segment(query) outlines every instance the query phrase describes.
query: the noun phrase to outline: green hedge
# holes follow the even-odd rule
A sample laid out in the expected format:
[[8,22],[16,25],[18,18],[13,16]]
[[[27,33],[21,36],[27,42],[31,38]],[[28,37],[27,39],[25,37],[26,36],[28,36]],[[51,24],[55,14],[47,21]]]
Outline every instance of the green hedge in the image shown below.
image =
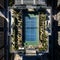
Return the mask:
[[14,4],[14,0],[9,0],[9,6],[12,6]]

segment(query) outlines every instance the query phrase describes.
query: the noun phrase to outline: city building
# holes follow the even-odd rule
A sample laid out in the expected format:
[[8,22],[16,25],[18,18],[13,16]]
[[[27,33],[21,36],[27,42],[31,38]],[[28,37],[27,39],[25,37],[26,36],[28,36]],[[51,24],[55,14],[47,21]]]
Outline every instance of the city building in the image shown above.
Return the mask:
[[7,0],[0,0],[0,60],[6,60],[4,59],[8,60],[6,58],[6,52],[7,54],[6,49],[6,40],[7,40],[6,36],[7,32],[5,31],[7,31],[6,27],[7,27],[6,23],[7,25],[6,14],[6,5],[5,5]]
[[1,1],[0,2],[0,59],[4,60],[4,18],[2,12],[2,11],[4,8],[4,0],[3,0]]
[[[60,60],[60,0],[1,0],[0,3],[0,60],[28,60],[26,59],[31,60]],[[8,3],[9,1],[9,5]]]
[[10,32],[9,30],[10,42],[10,53],[15,55],[16,54],[23,56],[21,57],[26,56],[38,56],[46,54],[44,53],[49,53],[49,36],[51,36],[52,30],[51,31],[52,25],[52,20],[51,15],[52,17],[51,11],[51,7],[48,7],[45,0],[15,0],[13,5],[11,6],[9,6],[9,18],[10,16],[9,21],[9,26]]

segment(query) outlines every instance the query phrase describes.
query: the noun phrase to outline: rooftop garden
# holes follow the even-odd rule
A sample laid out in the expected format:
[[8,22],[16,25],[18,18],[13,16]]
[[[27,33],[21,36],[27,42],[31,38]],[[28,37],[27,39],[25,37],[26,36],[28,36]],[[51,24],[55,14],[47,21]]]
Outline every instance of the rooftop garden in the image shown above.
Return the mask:
[[14,0],[9,0],[9,4],[7,5],[12,6],[13,6],[14,2]]
[[[13,28],[13,32],[11,36],[11,43],[12,41],[11,46],[11,50],[14,51],[19,50],[20,46],[21,48],[23,43],[22,36],[22,11],[17,9],[13,9],[13,16],[12,16],[14,19]],[[45,51],[49,50],[48,49],[48,33],[46,29],[47,27],[46,18],[47,16],[45,12],[46,12],[44,8],[43,10],[42,10],[38,13],[39,17],[39,45],[35,47],[31,46],[34,48],[38,47],[37,50],[38,48],[38,52]],[[26,46],[26,48],[27,48],[27,47]]]
[[48,46],[48,32],[46,30],[47,26],[46,25],[46,14],[42,13],[41,13],[39,17],[40,21],[39,23],[40,23],[39,27],[40,26],[39,32],[40,30],[40,44],[39,51],[42,51],[47,50]]
[[20,49],[18,48],[22,46],[22,22],[21,15],[21,11],[19,10],[15,10],[14,8],[13,12],[13,16],[12,16],[14,19],[13,28],[13,32],[11,36],[12,41],[11,39],[12,43],[12,45],[11,49],[13,50],[17,50]]

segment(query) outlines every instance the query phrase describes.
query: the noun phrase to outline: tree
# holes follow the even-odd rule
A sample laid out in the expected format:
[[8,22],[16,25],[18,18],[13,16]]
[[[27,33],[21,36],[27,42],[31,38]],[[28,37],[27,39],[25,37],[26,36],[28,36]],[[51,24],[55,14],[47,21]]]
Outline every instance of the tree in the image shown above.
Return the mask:
[[14,4],[14,0],[9,0],[9,6],[12,6]]

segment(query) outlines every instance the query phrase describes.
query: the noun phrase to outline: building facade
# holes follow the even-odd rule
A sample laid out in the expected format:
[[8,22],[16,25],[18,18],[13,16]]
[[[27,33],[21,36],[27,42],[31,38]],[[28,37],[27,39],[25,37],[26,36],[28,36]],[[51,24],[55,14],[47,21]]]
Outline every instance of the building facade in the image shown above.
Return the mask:
[[[0,16],[0,59],[4,60],[4,54],[5,56],[4,51],[4,18],[1,16],[2,14]],[[3,0],[1,1],[0,2],[0,11],[1,13],[4,8],[4,0]]]

